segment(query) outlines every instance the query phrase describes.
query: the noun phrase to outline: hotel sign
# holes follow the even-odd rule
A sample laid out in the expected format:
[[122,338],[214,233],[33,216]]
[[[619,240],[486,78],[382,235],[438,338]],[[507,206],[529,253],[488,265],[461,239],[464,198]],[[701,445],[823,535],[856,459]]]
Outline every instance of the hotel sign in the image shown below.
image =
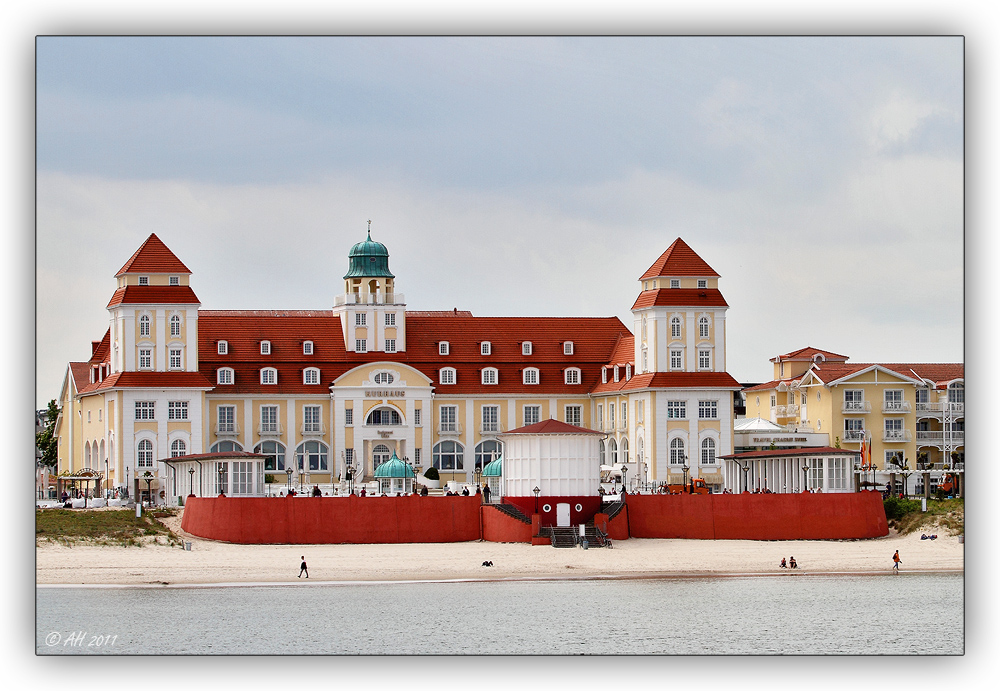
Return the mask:
[[768,444],[773,443],[777,444],[784,443],[804,443],[808,442],[808,437],[780,437],[766,436],[764,437],[752,437],[751,441],[754,444]]
[[393,398],[401,398],[405,397],[405,390],[365,390],[365,398],[378,398],[382,399]]

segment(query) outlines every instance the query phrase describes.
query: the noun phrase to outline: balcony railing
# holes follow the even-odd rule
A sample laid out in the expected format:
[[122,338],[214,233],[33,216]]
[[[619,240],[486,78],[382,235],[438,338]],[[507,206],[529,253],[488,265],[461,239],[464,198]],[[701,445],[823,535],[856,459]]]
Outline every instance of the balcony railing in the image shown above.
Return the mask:
[[489,435],[501,433],[506,431],[504,426],[498,422],[483,422],[480,427],[479,431],[481,435]]
[[866,439],[866,430],[851,430],[849,431],[845,431],[843,438],[845,442],[860,442]]
[[460,435],[462,432],[462,427],[460,423],[456,422],[440,422],[438,429],[438,433],[442,435]]
[[882,440],[884,442],[891,442],[895,443],[911,441],[912,437],[910,430],[904,429],[898,430],[884,430]]
[[279,423],[260,423],[257,428],[257,432],[259,435],[280,436],[283,434],[283,426]]
[[843,401],[842,413],[871,413],[871,405],[870,401]]
[[909,401],[883,401],[882,412],[887,413],[906,413],[911,411],[911,406]]
[[798,414],[799,409],[799,405],[795,404],[788,405],[781,405],[777,406],[777,417],[782,418],[792,417]]
[[240,429],[238,425],[234,423],[217,423],[215,426],[215,432],[216,436],[240,436]]
[[382,305],[405,304],[405,298],[403,294],[397,293],[349,293],[339,295],[335,297],[335,306],[350,304]]
[[944,445],[945,435],[948,434],[950,441],[959,444],[964,444],[964,430],[960,431],[953,431],[948,433],[941,431],[922,431],[918,430],[916,433],[916,442],[921,443]]
[[964,403],[946,402],[924,403],[918,402],[915,409],[918,414],[933,414],[940,417],[945,411],[955,415],[964,415]]
[[300,428],[301,434],[315,436],[326,436],[325,426],[321,423],[303,423]]

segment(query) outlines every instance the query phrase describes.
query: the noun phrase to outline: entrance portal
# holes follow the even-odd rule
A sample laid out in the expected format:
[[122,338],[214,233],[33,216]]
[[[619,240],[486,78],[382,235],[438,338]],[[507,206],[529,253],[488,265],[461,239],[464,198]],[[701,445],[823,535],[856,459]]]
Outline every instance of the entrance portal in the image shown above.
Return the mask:
[[557,519],[557,527],[567,527],[571,525],[570,520],[570,503],[559,503],[556,505]]

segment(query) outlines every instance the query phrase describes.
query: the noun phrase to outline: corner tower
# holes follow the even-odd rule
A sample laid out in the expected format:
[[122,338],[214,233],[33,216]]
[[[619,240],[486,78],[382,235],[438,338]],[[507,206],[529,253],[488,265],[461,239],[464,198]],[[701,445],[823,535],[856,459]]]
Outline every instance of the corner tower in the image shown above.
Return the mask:
[[389,254],[384,244],[371,240],[370,220],[367,239],[354,245],[349,253],[349,268],[344,277],[344,293],[335,299],[334,312],[339,314],[345,339],[345,347],[348,352],[404,352],[406,347],[405,332],[405,300],[402,294],[395,292],[394,276],[389,269]]

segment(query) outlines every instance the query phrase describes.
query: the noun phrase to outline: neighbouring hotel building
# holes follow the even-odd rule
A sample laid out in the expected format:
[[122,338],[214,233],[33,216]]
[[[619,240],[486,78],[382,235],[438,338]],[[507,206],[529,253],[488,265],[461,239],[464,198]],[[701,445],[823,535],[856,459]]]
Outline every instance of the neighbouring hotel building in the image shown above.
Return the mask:
[[[630,480],[678,482],[686,473],[722,490],[721,457],[733,451],[733,393],[741,387],[726,371],[726,303],[718,287],[719,275],[679,238],[643,273],[632,310],[634,334],[616,317],[477,317],[466,311],[410,311],[390,269],[388,250],[369,236],[349,251],[342,292],[329,310],[206,311],[193,291],[190,269],[152,234],[116,274],[116,288],[107,305],[109,328],[92,344],[89,360],[69,363],[59,402],[59,471],[65,473],[87,468],[105,473],[105,484],[170,502],[187,492],[190,480],[174,470],[171,457],[207,454],[259,454],[263,461],[231,458],[218,480],[232,494],[260,493],[250,474],[263,471],[281,484],[345,483],[350,471],[356,483],[374,480],[376,468],[395,456],[418,470],[437,467],[443,480],[469,481],[502,451],[499,434],[550,419],[603,432],[598,449],[603,463],[625,465]],[[200,461],[199,472],[215,478],[211,459]]]
[[883,487],[892,481],[897,491],[903,491],[903,481],[909,493],[923,494],[925,476],[932,493],[947,474],[964,474],[965,436],[964,364],[848,363],[849,357],[809,347],[772,358],[774,380],[745,389],[747,419],[737,421],[737,451],[751,451],[792,446],[828,446],[859,451],[863,440],[870,440],[871,459],[875,468],[859,475],[858,485]]

